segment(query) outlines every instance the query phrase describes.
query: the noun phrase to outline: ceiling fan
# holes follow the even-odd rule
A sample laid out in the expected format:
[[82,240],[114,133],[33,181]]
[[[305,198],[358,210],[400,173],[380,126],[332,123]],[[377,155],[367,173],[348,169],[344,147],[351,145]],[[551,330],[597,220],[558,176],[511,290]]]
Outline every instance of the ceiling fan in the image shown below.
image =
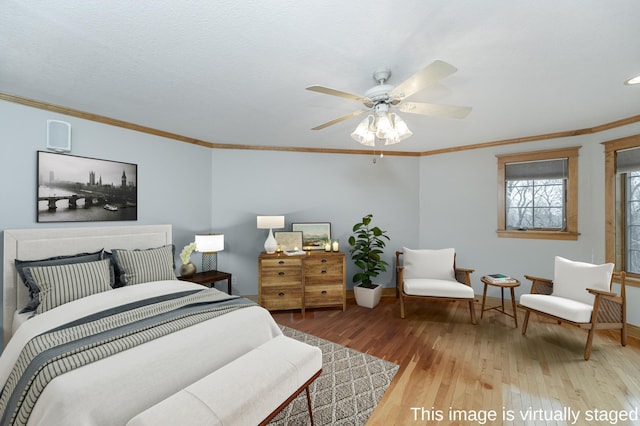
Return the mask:
[[378,84],[365,92],[362,96],[318,85],[310,86],[306,88],[308,90],[354,100],[361,102],[366,108],[352,112],[324,123],[312,128],[312,130],[320,130],[348,119],[370,112],[373,112],[360,123],[351,135],[353,139],[365,145],[375,146],[375,138],[385,140],[385,145],[396,143],[412,135],[412,133],[401,118],[389,109],[397,107],[399,111],[409,113],[462,119],[470,113],[472,107],[444,105],[418,102],[404,102],[407,98],[457,71],[455,67],[443,61],[437,60],[396,86],[386,84],[392,72],[386,68],[377,69],[372,76]]

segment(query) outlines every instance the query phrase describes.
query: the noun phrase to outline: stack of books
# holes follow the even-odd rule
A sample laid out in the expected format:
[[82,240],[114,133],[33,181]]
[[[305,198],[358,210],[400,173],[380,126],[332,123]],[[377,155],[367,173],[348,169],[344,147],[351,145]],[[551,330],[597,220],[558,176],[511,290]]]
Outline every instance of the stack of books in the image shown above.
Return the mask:
[[488,281],[494,284],[500,284],[513,283],[517,281],[513,278],[509,276],[502,274],[488,274],[490,275],[485,275],[484,278]]

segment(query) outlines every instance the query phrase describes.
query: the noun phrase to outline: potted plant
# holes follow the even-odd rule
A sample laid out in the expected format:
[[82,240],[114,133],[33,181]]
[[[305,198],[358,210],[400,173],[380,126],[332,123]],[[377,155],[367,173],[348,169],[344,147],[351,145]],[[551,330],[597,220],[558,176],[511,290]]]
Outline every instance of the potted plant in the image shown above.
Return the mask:
[[353,276],[354,290],[357,305],[373,308],[379,303],[382,290],[381,284],[374,284],[372,280],[376,278],[381,272],[385,272],[388,264],[381,257],[384,248],[389,238],[386,233],[376,226],[371,226],[373,215],[369,214],[353,226],[353,235],[349,237],[348,243],[351,247],[350,250],[351,258],[360,271]]

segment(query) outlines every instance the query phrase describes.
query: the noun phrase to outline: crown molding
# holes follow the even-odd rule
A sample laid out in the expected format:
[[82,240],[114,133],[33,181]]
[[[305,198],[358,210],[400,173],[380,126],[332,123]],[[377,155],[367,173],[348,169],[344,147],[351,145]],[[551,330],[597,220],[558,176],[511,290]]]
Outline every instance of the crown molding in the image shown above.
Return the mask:
[[[217,143],[189,137],[125,121],[53,104],[6,93],[0,92],[0,99],[10,102],[96,122],[192,144],[215,149],[273,151],[338,154],[371,155],[373,150],[337,149],[293,147],[225,144]],[[635,123],[640,122],[640,115],[622,119],[588,128],[550,133],[460,146],[419,152],[397,151],[384,151],[384,156],[398,156],[417,157],[434,155],[529,142],[570,137],[595,133]]]

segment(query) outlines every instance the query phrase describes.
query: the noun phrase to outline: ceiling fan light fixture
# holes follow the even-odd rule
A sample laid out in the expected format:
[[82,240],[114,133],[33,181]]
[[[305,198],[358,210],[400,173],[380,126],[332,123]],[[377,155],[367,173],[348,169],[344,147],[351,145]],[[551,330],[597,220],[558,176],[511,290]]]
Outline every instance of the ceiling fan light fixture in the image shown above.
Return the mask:
[[376,130],[375,135],[380,139],[384,139],[390,136],[394,133],[394,129],[392,123],[388,114],[384,114],[377,117],[375,125],[376,125]]
[[369,146],[375,146],[375,132],[370,128],[374,122],[374,117],[371,115],[369,115],[359,123],[355,130],[351,133],[351,137],[356,141],[364,145]]
[[636,76],[631,78],[624,82],[626,83],[623,84],[628,85],[633,85],[640,84],[640,75],[638,75]]
[[375,108],[375,116],[369,115],[359,123],[355,130],[351,133],[351,137],[356,141],[366,146],[375,146],[376,138],[380,140],[384,140],[384,145],[390,145],[398,143],[412,135],[412,133],[403,119],[395,113],[388,113],[388,105],[381,108]]
[[397,142],[404,140],[411,136],[413,134],[405,122],[401,117],[394,113],[391,114],[393,121],[394,127],[397,137]]
[[[373,77],[378,84],[365,92],[363,96],[326,87],[316,85],[307,87],[308,90],[362,102],[367,109],[352,112],[312,128],[312,130],[319,130],[367,112],[372,109],[372,114],[360,123],[351,134],[352,138],[363,145],[374,146],[377,138],[386,145],[395,144],[413,135],[405,122],[394,113],[388,112],[391,107],[397,106],[401,112],[424,115],[431,115],[461,119],[466,117],[471,111],[470,107],[443,105],[419,102],[403,102],[407,98],[457,71],[455,67],[443,61],[436,60],[397,85],[391,85],[387,83],[392,72],[387,68],[382,68],[375,71]],[[629,84],[636,83],[629,80]]]
[[392,137],[389,137],[385,139],[384,145],[391,145],[399,143],[400,141],[397,135],[393,135]]

